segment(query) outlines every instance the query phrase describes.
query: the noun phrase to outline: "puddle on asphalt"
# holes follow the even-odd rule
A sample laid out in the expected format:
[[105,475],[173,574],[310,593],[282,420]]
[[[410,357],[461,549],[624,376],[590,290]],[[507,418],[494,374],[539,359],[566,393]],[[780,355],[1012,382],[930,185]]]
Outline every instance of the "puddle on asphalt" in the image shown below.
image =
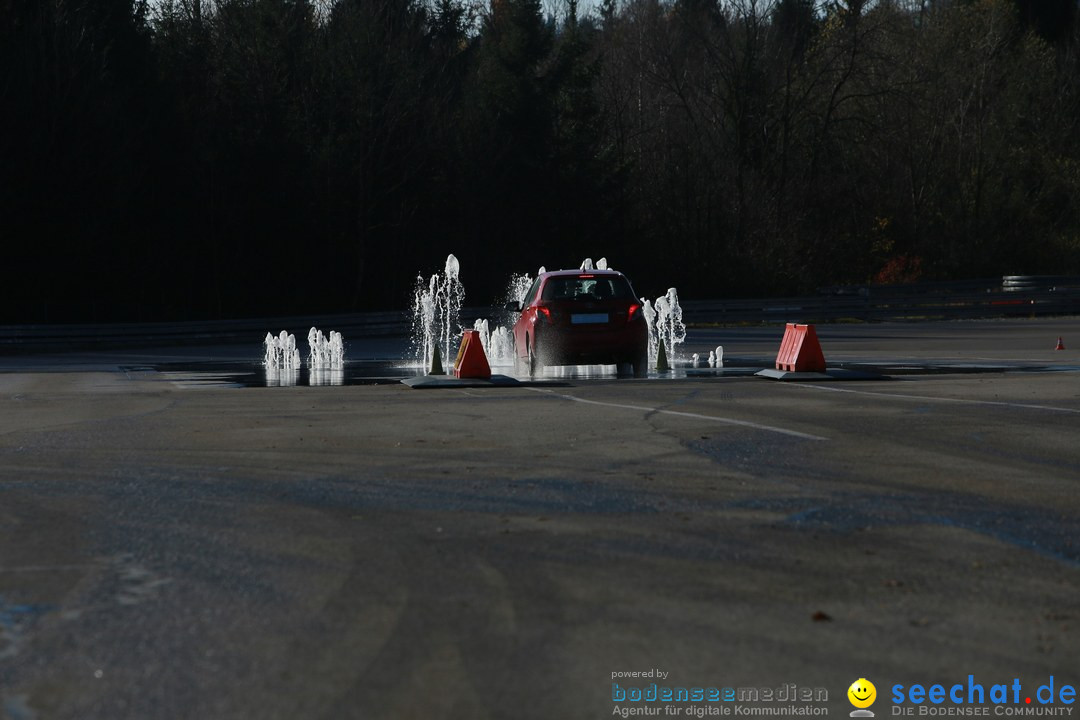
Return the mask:
[[[130,376],[149,375],[187,387],[219,387],[248,388],[395,384],[404,379],[421,374],[415,365],[391,360],[347,361],[342,368],[326,369],[302,367],[285,370],[267,370],[260,361],[193,361],[165,362],[122,366],[121,370]],[[954,364],[926,363],[882,364],[862,363],[839,363],[831,367],[880,373],[883,379],[893,376],[961,374],[1080,372],[1080,366],[1062,365]],[[747,377],[770,364],[747,359],[735,365],[726,365],[722,368],[677,366],[663,373],[649,372],[648,380],[672,380]],[[628,379],[628,375],[620,375],[614,365],[545,366],[532,380],[603,380]],[[511,367],[494,367],[492,372],[527,379],[514,375]]]
[[[217,387],[248,388],[393,384],[421,374],[415,365],[389,360],[365,360],[361,361],[347,361],[342,368],[326,369],[302,367],[285,370],[266,369],[262,362],[244,361],[197,361],[152,363],[120,366],[128,376],[167,381],[186,387]],[[602,380],[629,379],[628,375],[620,375],[614,365],[545,366],[534,378],[514,376],[511,367],[492,367],[493,373],[516,377],[522,380]],[[658,380],[698,377],[705,373],[711,376],[723,375],[724,370],[700,369],[677,367],[663,373],[650,372],[649,379]],[[739,369],[729,367],[728,374],[739,374]]]
[[399,383],[402,379],[416,375],[416,369],[387,361],[347,361],[343,367],[325,370],[302,367],[289,370],[268,370],[261,362],[241,361],[198,361],[193,362],[167,362],[125,366],[120,369],[130,376],[149,375],[149,379],[158,379],[190,387],[202,386],[243,388],[262,387],[329,386],[384,384]]
[[[416,366],[392,361],[371,360],[367,361],[347,361],[342,368],[318,369],[304,367],[282,370],[267,369],[261,362],[169,362],[124,366],[120,368],[131,377],[141,375],[175,383],[187,387],[230,387],[235,388],[396,384],[403,380],[420,374]],[[545,368],[535,379],[617,379],[615,366],[567,366]],[[509,368],[494,367],[492,372],[510,375]]]

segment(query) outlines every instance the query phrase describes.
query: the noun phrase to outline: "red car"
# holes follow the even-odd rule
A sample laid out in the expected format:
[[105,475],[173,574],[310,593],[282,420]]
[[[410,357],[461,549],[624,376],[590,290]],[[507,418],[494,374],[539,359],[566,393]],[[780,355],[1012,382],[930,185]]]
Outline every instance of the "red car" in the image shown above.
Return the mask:
[[526,366],[530,375],[536,374],[543,365],[588,364],[630,364],[636,377],[644,377],[647,372],[647,326],[642,307],[626,277],[616,270],[564,270],[539,274],[521,303],[509,303],[508,308],[522,313],[513,328],[515,366]]

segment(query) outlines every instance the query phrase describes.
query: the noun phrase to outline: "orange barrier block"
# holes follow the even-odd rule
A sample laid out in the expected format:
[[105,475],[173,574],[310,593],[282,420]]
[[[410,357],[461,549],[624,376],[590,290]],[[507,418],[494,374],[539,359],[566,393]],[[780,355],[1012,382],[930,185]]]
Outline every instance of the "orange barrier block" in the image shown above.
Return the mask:
[[490,379],[492,373],[482,345],[479,332],[475,330],[465,330],[454,364],[454,375],[459,378],[484,379]]
[[824,357],[813,325],[802,325],[788,322],[775,363],[776,369],[791,372],[825,372],[826,366]]

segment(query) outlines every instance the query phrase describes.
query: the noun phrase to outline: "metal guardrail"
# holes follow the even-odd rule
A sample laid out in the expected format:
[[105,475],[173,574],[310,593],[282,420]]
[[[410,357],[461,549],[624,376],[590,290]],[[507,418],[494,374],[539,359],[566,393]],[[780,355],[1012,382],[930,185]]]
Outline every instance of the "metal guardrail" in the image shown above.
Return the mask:
[[1073,276],[1002,276],[1002,289],[1007,292],[1049,289],[1054,290],[1075,289],[1080,288],[1080,278]]
[[[1080,315],[1080,276],[1008,276],[998,279],[887,286],[847,286],[824,289],[817,295],[800,297],[682,301],[683,317],[688,324],[748,324],[800,322],[940,320],[1051,315]],[[241,343],[260,343],[268,332],[275,334],[284,329],[301,336],[312,326],[341,332],[347,337],[403,337],[411,333],[412,317],[406,310],[349,314],[162,323],[0,325],[0,353],[47,352],[94,348]],[[470,328],[476,318],[499,319],[502,309],[471,306],[462,310],[463,323]]]
[[90,324],[48,324],[0,326],[0,352],[41,352],[93,348],[193,344],[260,343],[268,332],[275,335],[284,330],[304,336],[308,328],[314,326],[326,331],[337,330],[347,336],[378,337],[407,334],[411,326],[411,317],[405,310],[356,314],[199,321]]
[[682,301],[684,321],[690,324],[780,322],[832,322],[846,320],[875,321],[909,321],[1080,314],[1080,277],[1006,276],[1001,282],[996,279],[886,286],[849,286],[829,288],[814,296],[710,301]]

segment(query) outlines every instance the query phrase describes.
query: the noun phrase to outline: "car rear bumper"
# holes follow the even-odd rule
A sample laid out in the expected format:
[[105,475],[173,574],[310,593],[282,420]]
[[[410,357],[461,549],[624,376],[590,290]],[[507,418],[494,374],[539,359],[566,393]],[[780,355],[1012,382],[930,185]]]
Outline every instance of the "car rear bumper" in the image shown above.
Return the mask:
[[635,361],[647,351],[647,330],[644,325],[635,323],[621,328],[544,327],[537,329],[537,344],[541,362],[548,365],[577,364],[609,364]]

